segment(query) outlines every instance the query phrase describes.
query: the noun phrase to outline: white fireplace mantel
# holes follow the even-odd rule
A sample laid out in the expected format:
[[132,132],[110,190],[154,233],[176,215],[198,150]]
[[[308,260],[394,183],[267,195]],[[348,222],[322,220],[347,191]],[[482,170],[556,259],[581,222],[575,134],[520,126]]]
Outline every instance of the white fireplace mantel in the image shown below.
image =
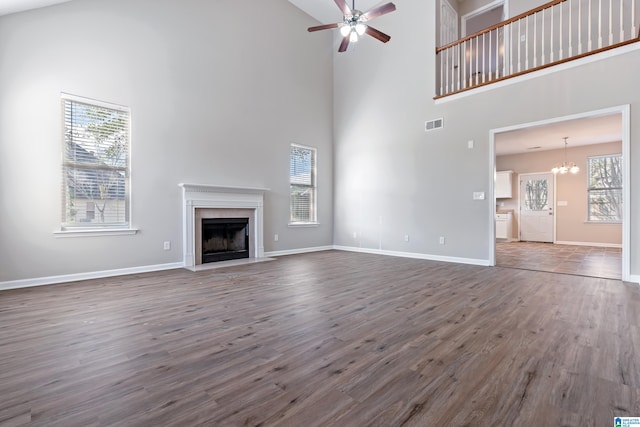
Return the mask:
[[195,217],[196,209],[253,209],[255,214],[255,224],[256,230],[252,240],[255,250],[255,258],[264,258],[263,217],[264,194],[268,189],[260,188],[223,186],[181,183],[179,185],[183,190],[183,259],[184,267],[189,268],[195,267]]

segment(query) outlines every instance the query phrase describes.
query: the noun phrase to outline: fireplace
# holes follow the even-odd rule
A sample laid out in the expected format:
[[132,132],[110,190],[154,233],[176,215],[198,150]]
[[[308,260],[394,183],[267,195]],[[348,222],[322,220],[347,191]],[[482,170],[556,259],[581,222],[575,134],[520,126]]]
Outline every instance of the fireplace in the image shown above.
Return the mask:
[[[263,219],[263,198],[267,189],[244,187],[230,187],[210,185],[179,183],[183,191],[183,266],[195,272],[203,262],[202,257],[202,220],[206,218],[249,218],[248,230],[249,234],[248,258],[257,260],[264,258]],[[214,267],[216,263],[207,263],[208,267]]]
[[250,229],[249,224],[249,218],[202,218],[202,263],[249,258],[249,234]]

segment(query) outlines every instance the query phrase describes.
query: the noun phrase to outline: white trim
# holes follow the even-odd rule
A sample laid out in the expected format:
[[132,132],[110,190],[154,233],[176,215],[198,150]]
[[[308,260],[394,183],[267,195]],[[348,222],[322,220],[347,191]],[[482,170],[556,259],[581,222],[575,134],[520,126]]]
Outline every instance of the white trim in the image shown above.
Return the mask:
[[0,290],[7,290],[49,285],[71,282],[118,276],[151,272],[168,270],[181,268],[184,265],[180,262],[175,263],[171,263],[155,265],[109,270],[64,275],[43,277],[28,279],[16,280],[0,282]]
[[634,283],[639,284],[640,284],[640,275],[630,275],[627,281],[626,279],[625,281]]
[[562,71],[606,59],[638,50],[640,50],[640,43],[633,43],[627,45],[563,63],[525,74],[482,86],[462,92],[433,100],[436,105],[456,100],[477,94],[508,86]]
[[505,19],[509,16],[508,13],[508,0],[495,0],[474,10],[461,16],[461,38],[467,36],[466,32],[467,20],[474,17],[497,8],[501,6],[503,7],[503,19]]
[[134,235],[140,230],[136,229],[95,229],[71,229],[56,231],[53,233],[55,237],[59,238],[82,237],[114,236],[125,235]]
[[131,108],[123,105],[107,102],[91,98],[61,92],[61,99],[69,100],[69,101],[81,103],[89,105],[118,110],[129,113],[131,113]]
[[196,264],[195,249],[195,215],[196,209],[207,208],[234,209],[254,209],[255,229],[253,240],[255,259],[264,257],[263,219],[264,215],[264,192],[269,190],[264,188],[225,186],[181,183],[177,185],[183,188],[183,267],[188,268],[195,268]]
[[327,246],[313,247],[288,250],[276,251],[265,252],[265,257],[276,257],[283,256],[300,254],[325,251],[336,249],[331,245]]
[[578,246],[590,246],[594,247],[613,248],[622,248],[622,244],[608,243],[583,242],[563,241],[556,241],[555,244],[567,245]]
[[363,253],[382,255],[406,258],[419,259],[433,261],[439,261],[453,263],[474,265],[483,266],[489,266],[489,260],[456,257],[452,257],[419,253],[394,251],[366,248],[342,246],[334,246],[335,250]]
[[[630,217],[631,213],[630,204],[631,191],[630,156],[630,141],[631,137],[630,122],[630,105],[626,104],[607,108],[564,116],[533,122],[521,124],[490,130],[489,170],[494,172],[489,184],[490,195],[495,201],[495,192],[494,188],[496,159],[495,154],[495,134],[562,122],[571,120],[608,115],[620,114],[622,118],[622,145],[623,167],[623,199],[627,203],[623,203],[624,211],[622,225],[622,281],[631,281],[630,263],[631,257]],[[490,265],[496,266],[495,253],[495,223],[489,227],[489,252]],[[490,206],[490,220],[493,221],[495,217],[496,206],[493,202]]]

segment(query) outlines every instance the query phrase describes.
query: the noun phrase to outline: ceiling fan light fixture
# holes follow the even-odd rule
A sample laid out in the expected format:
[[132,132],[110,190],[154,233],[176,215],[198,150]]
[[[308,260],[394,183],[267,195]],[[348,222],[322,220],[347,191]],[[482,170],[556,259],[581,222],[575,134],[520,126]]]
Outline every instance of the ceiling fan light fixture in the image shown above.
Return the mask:
[[366,26],[366,25],[360,22],[358,22],[355,26],[355,31],[356,31],[358,35],[362,36],[365,32],[367,27]]
[[350,38],[350,42],[354,43],[358,41],[358,33],[355,31],[351,31]]
[[351,27],[349,24],[345,24],[340,27],[340,32],[343,37],[345,37],[349,35],[351,31]]

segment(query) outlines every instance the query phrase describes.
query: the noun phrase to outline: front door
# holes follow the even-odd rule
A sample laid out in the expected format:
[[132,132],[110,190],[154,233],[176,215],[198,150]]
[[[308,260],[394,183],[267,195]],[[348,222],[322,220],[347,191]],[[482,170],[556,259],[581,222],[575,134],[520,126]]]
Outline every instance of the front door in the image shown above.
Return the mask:
[[553,210],[554,196],[553,198],[554,176],[552,173],[540,173],[538,174],[521,174],[519,178],[520,180],[520,240],[525,241],[553,243],[553,229],[554,225],[553,214]]

